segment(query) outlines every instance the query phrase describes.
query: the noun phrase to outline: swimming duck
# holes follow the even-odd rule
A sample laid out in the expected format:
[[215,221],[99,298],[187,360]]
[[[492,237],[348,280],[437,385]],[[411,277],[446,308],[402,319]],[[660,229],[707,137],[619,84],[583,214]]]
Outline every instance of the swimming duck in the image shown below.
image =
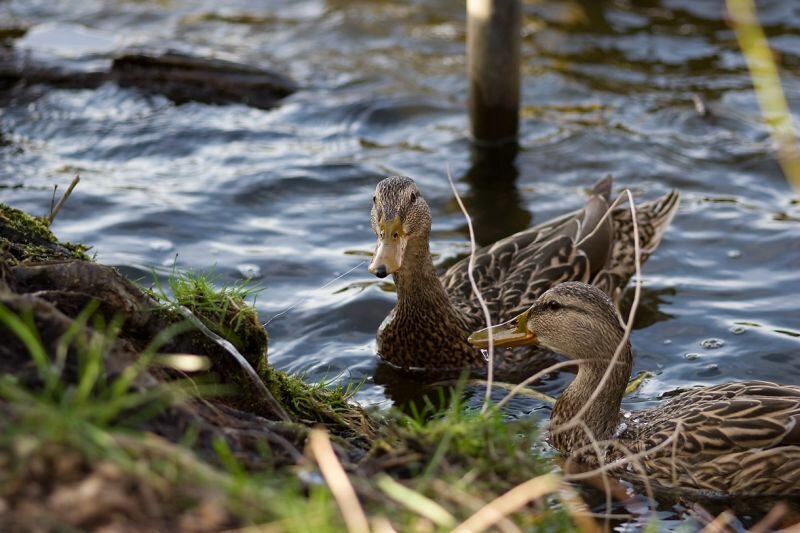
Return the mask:
[[[645,475],[656,491],[714,499],[729,499],[735,497],[800,497],[800,386],[782,385],[764,381],[745,381],[691,389],[678,394],[655,408],[622,413],[620,406],[632,366],[631,346],[627,340],[619,353],[614,366],[609,368],[624,334],[611,299],[599,288],[579,282],[567,282],[545,291],[530,308],[510,321],[493,327],[494,342],[499,346],[540,345],[580,362],[575,378],[559,397],[553,407],[550,423],[550,442],[570,457],[592,468],[619,462],[612,474],[643,484]],[[472,334],[469,341],[480,348],[488,343],[487,329]],[[623,448],[641,456],[637,465],[627,460]],[[600,444],[600,458],[591,443],[587,429]],[[602,389],[593,397],[608,369],[609,375]],[[584,426],[574,421],[585,405],[589,405],[581,416]]]
[[[431,211],[416,183],[408,177],[394,176],[382,180],[376,187],[371,213],[371,225],[379,241],[368,271],[381,278],[393,275],[397,293],[397,304],[381,325],[377,337],[378,355],[392,365],[405,369],[443,370],[482,369],[488,364],[482,352],[466,342],[470,333],[485,323],[484,315],[470,285],[468,274],[468,258],[462,259],[438,277],[430,252]],[[584,208],[512,235],[476,251],[474,277],[489,307],[493,323],[507,320],[530,306],[543,291],[560,282],[575,280],[590,282],[616,298],[634,270],[631,214],[628,208],[616,208],[610,217],[603,218],[610,205],[611,177],[604,177],[595,185]],[[655,250],[678,205],[679,195],[674,191],[658,199],[639,206],[637,212],[643,260]],[[541,350],[527,348],[499,353],[495,364],[501,375],[513,373],[536,358],[534,352],[547,353]]]

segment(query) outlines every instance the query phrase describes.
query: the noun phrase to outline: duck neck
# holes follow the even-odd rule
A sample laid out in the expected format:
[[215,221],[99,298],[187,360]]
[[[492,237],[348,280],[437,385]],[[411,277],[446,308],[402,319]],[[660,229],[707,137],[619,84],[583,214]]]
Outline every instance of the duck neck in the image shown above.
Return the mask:
[[588,405],[581,418],[597,441],[612,438],[620,420],[620,405],[625,392],[632,368],[632,356],[630,344],[627,340],[608,378],[600,389],[610,358],[616,350],[618,344],[605,343],[604,349],[608,351],[609,358],[598,359],[596,355],[588,354],[584,357],[574,356],[574,359],[586,359],[590,361],[579,365],[577,376],[556,401],[551,418],[550,428],[552,445],[562,449],[572,449],[591,443],[581,424],[559,431],[559,427],[566,425],[573,420],[584,407]]
[[434,313],[447,313],[454,310],[448,296],[437,275],[430,253],[427,237],[409,240],[405,251],[403,268],[394,274],[394,280],[397,290],[398,303],[397,307],[399,312],[412,307],[417,312],[423,307]]
[[388,322],[379,334],[378,342],[381,356],[400,367],[456,368],[485,366],[485,361],[480,351],[467,342],[470,331],[463,316],[452,304],[448,295],[437,275],[429,251],[427,239],[408,242],[402,269],[394,274],[398,298],[397,305]]

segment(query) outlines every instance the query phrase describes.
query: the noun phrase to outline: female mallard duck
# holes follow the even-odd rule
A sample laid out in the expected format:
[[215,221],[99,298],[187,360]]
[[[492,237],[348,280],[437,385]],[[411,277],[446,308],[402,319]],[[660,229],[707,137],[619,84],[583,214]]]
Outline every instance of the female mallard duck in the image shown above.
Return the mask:
[[[394,176],[382,180],[376,187],[371,214],[371,225],[378,238],[377,248],[368,270],[381,278],[393,273],[397,294],[397,305],[379,328],[377,340],[379,357],[400,368],[446,369],[483,368],[487,363],[482,353],[467,342],[468,334],[485,323],[484,315],[470,285],[468,274],[468,258],[462,259],[438,278],[429,250],[431,212],[414,181],[407,177]],[[595,185],[584,208],[520,232],[478,250],[475,259],[474,278],[487,303],[494,323],[508,319],[529,307],[543,291],[560,282],[574,280],[590,282],[615,298],[634,271],[631,213],[628,208],[616,208],[610,217],[603,218],[609,207],[611,179],[606,176]],[[637,217],[644,259],[655,250],[678,205],[679,195],[674,191],[664,197],[638,207]],[[534,360],[529,349],[499,354],[497,365],[501,372],[519,370],[521,363]]]
[[[529,309],[510,321],[491,328],[496,345],[538,344],[581,362],[576,377],[556,401],[550,420],[550,442],[575,459],[592,467],[619,461],[619,466],[611,471],[620,477],[640,482],[645,474],[653,488],[666,492],[716,499],[750,496],[800,496],[800,387],[760,381],[738,382],[688,390],[652,409],[621,413],[620,406],[632,366],[631,344],[626,341],[613,368],[609,368],[624,334],[612,302],[604,292],[588,284],[570,282],[561,284],[543,293]],[[478,347],[488,344],[488,335],[485,329],[471,335],[470,341]],[[638,467],[625,459],[624,448],[641,456]],[[586,430],[599,442],[603,457],[599,460]],[[609,375],[602,389],[595,393],[608,369]],[[578,424],[575,417],[588,405],[581,418],[585,425]]]

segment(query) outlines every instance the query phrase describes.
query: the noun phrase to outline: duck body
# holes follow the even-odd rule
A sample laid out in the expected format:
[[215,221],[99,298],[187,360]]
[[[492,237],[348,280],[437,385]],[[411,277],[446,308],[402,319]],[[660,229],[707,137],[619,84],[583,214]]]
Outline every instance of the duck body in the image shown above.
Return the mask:
[[[380,327],[377,337],[378,355],[387,362],[403,369],[441,370],[484,369],[488,363],[482,352],[466,342],[470,333],[485,324],[484,314],[469,282],[469,258],[463,258],[439,277],[431,259],[429,245],[430,211],[415,183],[410,178],[395,176],[381,181],[376,188],[372,212],[372,226],[378,238],[378,245],[369,270],[380,277],[393,274],[398,300],[396,306]],[[607,176],[595,185],[584,208],[520,232],[476,251],[473,275],[490,311],[493,323],[507,320],[530,306],[543,291],[563,281],[576,280],[593,283],[616,299],[634,270],[631,214],[627,207],[615,209],[611,215],[602,220],[610,204],[611,179]],[[674,192],[638,207],[637,216],[645,258],[655,250],[678,205],[678,192]],[[502,375],[526,372],[526,365],[536,366],[552,353],[536,346],[498,351],[495,364]]]
[[[625,476],[642,483],[645,476],[660,490],[669,492],[681,488],[707,498],[724,500],[739,497],[800,497],[800,387],[763,381],[745,381],[687,390],[654,409],[623,413],[617,439],[635,453],[646,453],[640,465],[645,472],[636,472],[635,466],[625,467]],[[625,456],[617,447],[608,447],[606,462],[621,460]]]
[[[558,398],[551,414],[549,439],[568,459],[591,468],[610,466],[613,475],[640,484],[650,486],[659,493],[702,500],[725,500],[762,497],[789,498],[791,502],[800,498],[800,386],[760,381],[744,381],[690,389],[679,393],[655,408],[622,413],[620,406],[632,367],[632,355],[628,340],[617,350],[625,337],[611,300],[597,288],[583,283],[564,283],[545,292],[526,312],[509,322],[494,327],[497,342],[510,345],[531,343],[546,346],[579,362],[577,376]],[[487,335],[485,329],[469,339],[479,347],[485,344]],[[631,453],[639,458],[630,461]]]

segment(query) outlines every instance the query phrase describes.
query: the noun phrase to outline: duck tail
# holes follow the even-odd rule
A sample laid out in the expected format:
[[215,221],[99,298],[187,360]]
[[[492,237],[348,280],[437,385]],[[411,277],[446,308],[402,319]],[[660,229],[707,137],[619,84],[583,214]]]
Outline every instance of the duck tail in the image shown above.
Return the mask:
[[607,174],[598,180],[592,188],[590,192],[590,196],[600,196],[604,198],[610,202],[611,198],[611,193],[613,184],[613,180],[611,174]]
[[[635,271],[635,250],[631,212],[628,206],[616,208],[612,214],[613,232],[613,241],[610,260],[605,268],[594,276],[592,283],[608,293],[618,305],[622,290]],[[640,239],[641,261],[642,265],[657,248],[665,231],[670,224],[679,206],[680,194],[676,189],[659,198],[636,206],[636,218]]]
[[[645,203],[637,207],[637,223],[639,227],[641,241],[642,261],[655,251],[659,244],[664,233],[669,226],[679,206],[680,200],[680,193],[673,189],[670,193],[650,202]],[[628,215],[630,211],[626,208]]]

